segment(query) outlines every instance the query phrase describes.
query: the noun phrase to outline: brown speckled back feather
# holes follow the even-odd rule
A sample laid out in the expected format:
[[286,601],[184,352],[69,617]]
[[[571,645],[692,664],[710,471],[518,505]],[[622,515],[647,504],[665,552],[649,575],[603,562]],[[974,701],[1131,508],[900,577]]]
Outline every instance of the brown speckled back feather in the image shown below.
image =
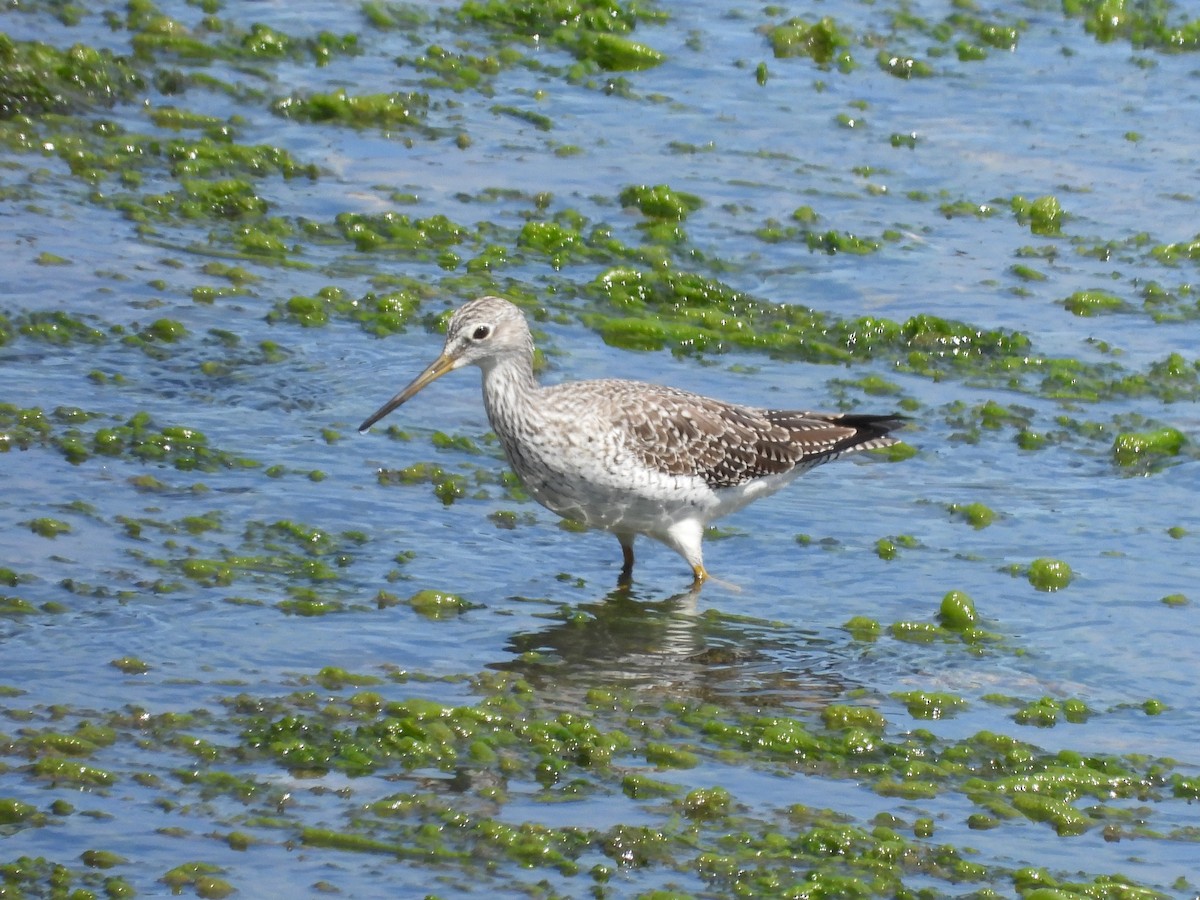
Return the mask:
[[888,446],[898,441],[887,435],[903,425],[903,418],[892,415],[830,415],[803,411],[769,410],[741,407],[682,391],[656,386],[652,391],[654,403],[646,403],[646,386],[641,384],[642,402],[631,402],[625,411],[632,449],[647,467],[673,475],[700,476],[712,488],[734,487],[763,476],[785,473],[795,468],[808,468],[850,452]]

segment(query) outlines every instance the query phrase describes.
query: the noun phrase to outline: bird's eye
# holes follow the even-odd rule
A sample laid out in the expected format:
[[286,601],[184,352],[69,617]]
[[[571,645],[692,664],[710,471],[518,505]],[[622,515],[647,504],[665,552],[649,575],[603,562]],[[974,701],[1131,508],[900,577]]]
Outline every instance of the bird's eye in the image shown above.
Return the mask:
[[487,325],[480,325],[472,332],[472,339],[476,341],[482,341],[489,337],[491,333],[491,326]]

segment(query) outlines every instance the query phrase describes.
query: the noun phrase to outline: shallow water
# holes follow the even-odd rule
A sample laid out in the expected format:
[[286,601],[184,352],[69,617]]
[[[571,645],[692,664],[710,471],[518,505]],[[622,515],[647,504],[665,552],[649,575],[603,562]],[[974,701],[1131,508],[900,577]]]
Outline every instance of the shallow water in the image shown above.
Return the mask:
[[[548,40],[473,90],[430,86],[425,72],[395,62],[436,43],[481,54],[506,40],[433,17],[409,28],[375,29],[355,6],[228,2],[215,13],[232,36],[261,21],[297,40],[325,31],[358,34],[358,54],[194,60],[161,50],[135,63],[150,84],[114,105],[6,122],[0,149],[0,324],[55,310],[99,332],[92,341],[11,331],[0,345],[1,404],[44,411],[49,437],[16,447],[21,423],[0,419],[0,566],[12,573],[0,612],[0,794],[39,811],[0,822],[0,862],[40,856],[72,869],[79,884],[103,890],[79,854],[101,848],[125,858],[111,873],[150,896],[176,866],[203,861],[244,896],[337,889],[345,896],[634,894],[661,888],[710,897],[740,890],[686,861],[626,864],[600,840],[575,857],[580,874],[480,850],[487,865],[321,846],[306,828],[401,838],[401,827],[365,816],[372,801],[402,791],[451,799],[474,817],[610,833],[622,824],[670,830],[674,808],[622,794],[621,773],[639,771],[687,790],[723,785],[742,818],[699,826],[698,846],[755,825],[799,829],[782,810],[798,802],[869,830],[885,815],[936,822],[933,844],[964,848],[988,873],[963,883],[924,868],[902,876],[907,889],[1027,891],[1026,868],[1085,885],[1112,873],[1167,896],[1196,896],[1196,806],[1170,785],[1198,774],[1199,534],[1196,253],[1154,254],[1151,248],[1197,241],[1196,150],[1178,116],[1197,102],[1196,55],[1097,40],[1055,3],[984,9],[979,17],[1019,28],[1017,47],[968,62],[920,23],[948,22],[949,6],[857,3],[776,13],[718,3],[661,4],[665,23],[641,22],[631,36],[668,57],[645,71],[568,73],[574,58]],[[546,510],[507,492],[473,371],[440,380],[365,437],[355,426],[434,357],[441,344],[434,317],[483,290],[513,295],[534,315],[549,380],[622,374],[758,405],[907,412],[912,459],[846,459],[727,520],[706,544],[707,568],[725,582],[686,597],[687,567],[670,551],[642,540],[633,592],[613,592],[621,554],[611,536],[568,532]],[[983,830],[967,826],[980,801],[958,781],[913,798],[794,759],[712,747],[692,732],[660,736],[699,753],[695,766],[654,765],[635,747],[573,797],[514,770],[500,799],[478,786],[445,788],[455,767],[385,761],[370,773],[296,770],[249,742],[249,698],[293,712],[337,706],[358,689],[316,678],[327,667],[379,677],[383,700],[477,704],[484,675],[524,678],[541,708],[635,726],[597,712],[589,688],[611,689],[658,724],[680,707],[711,703],[725,715],[786,715],[813,724],[831,704],[862,704],[883,713],[888,742],[925,729],[941,747],[988,731],[1028,743],[1036,754],[1164,760],[1139,797],[1071,797],[1094,821],[1075,836],[1020,815]],[[821,366],[795,350],[737,344],[635,350],[602,340],[605,319],[669,318],[676,310],[617,307],[590,285],[616,265],[654,271],[654,259],[769,303],[803,304],[839,320],[932,316],[1024,334],[1032,342],[1012,372],[941,362],[935,372],[892,350]],[[196,139],[203,129],[155,125],[151,113],[169,106],[217,118],[238,145],[272,145],[317,168],[316,178],[237,173],[291,230],[277,256],[241,252],[238,228],[268,227],[263,217],[129,213],[182,186],[160,157],[131,154],[132,177],[73,175],[59,145],[108,122],[131,138]],[[426,127],[353,127],[273,115],[274,98],[343,88],[349,93],[428,92]],[[341,213],[444,216],[469,231],[452,266],[424,248],[359,250],[334,234]],[[92,436],[145,412],[151,426],[197,429],[220,458],[196,470],[93,448]],[[353,297],[406,289],[413,309],[404,329],[379,339],[344,312],[306,328],[279,310],[330,285]],[[63,26],[49,4],[8,8],[0,27],[11,39],[131,51],[131,29],[106,25],[99,5]],[[763,29],[791,16],[831,15],[855,39],[853,71],[773,55]],[[602,223],[645,259],[568,256],[559,268],[517,238],[524,222]],[[51,752],[32,737],[107,722],[116,739],[80,760],[114,775],[110,786],[80,784],[36,769]],[[971,595],[989,640],[898,640],[892,623],[933,623],[948,590]],[[663,184],[701,198],[673,244],[619,194],[628,186]],[[792,211],[808,205],[820,216],[816,229],[878,241],[872,253],[812,251],[802,234],[763,240],[760,229],[798,227]],[[1121,466],[1112,449],[1118,434],[1167,426],[1187,437],[1177,452]],[[447,506],[428,484],[381,485],[376,473],[427,461],[462,476],[466,494]],[[1045,697],[1086,703],[1090,717],[1041,728],[1013,721],[1014,708]],[[1109,365],[1094,399],[1043,378],[1056,359]],[[1065,212],[1059,233],[1034,234],[1009,202],[1054,195]],[[955,716],[913,719],[896,692],[942,691],[967,701]],[[437,620],[417,614],[406,599],[423,588],[461,595],[473,608]],[[1068,562],[1074,579],[1058,592],[1036,591],[1024,569],[1043,556]],[[1076,316],[1063,303],[1078,291],[1107,291],[1125,304],[1110,314]],[[930,78],[896,79],[875,62],[877,49],[929,61]],[[160,94],[153,75],[174,70],[232,85]],[[205,787],[187,773],[229,773],[258,786],[251,799]],[[947,510],[951,504],[984,503],[997,519],[978,531]],[[179,340],[130,340],[161,318],[183,324]],[[857,615],[883,624],[878,640],[862,640],[842,626]],[[75,427],[92,452],[72,463],[57,442]],[[160,12],[197,30],[199,8],[166,1]],[[1178,377],[1155,380],[1151,367],[1177,352]],[[29,524],[45,517],[70,527],[51,539]],[[1171,295],[1154,308],[1142,298],[1152,282]],[[1041,449],[1021,449],[1022,431],[1049,437]],[[1145,376],[1146,390],[1111,390],[1128,376]],[[254,837],[245,851],[229,845],[230,830]],[[477,267],[493,244],[509,261]],[[471,442],[438,448],[435,431]],[[779,864],[800,881],[808,863]]]

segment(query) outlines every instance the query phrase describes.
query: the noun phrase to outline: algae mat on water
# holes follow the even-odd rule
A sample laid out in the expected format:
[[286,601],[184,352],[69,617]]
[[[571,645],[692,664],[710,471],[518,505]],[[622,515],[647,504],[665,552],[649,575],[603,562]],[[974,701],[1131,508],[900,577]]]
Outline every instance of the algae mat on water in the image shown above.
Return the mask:
[[[231,896],[852,896],[1194,897],[1199,886],[1200,710],[1195,695],[1200,371],[1196,151],[1174,124],[1195,102],[1199,21],[1183,4],[862,2],[798,7],[606,0],[268,5],[216,0],[82,4],[29,0],[0,13],[0,569],[0,892],[14,897]],[[742,588],[673,597],[674,563],[649,551],[635,588],[614,592],[609,543],[545,516],[507,470],[470,378],[447,379],[366,439],[352,428],[436,351],[449,309],[479,293],[505,294],[530,314],[545,379],[626,374],[754,404],[904,411],[909,441],[843,475],[821,472],[709,534],[712,571]]]

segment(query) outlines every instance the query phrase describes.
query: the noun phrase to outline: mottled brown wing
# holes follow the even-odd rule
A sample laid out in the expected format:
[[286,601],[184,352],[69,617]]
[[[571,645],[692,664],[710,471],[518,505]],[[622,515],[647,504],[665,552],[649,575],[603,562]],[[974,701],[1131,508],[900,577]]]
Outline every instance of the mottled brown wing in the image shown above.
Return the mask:
[[763,410],[730,405],[720,401],[663,388],[654,393],[653,402],[643,402],[627,410],[631,448],[647,466],[669,474],[700,476],[712,488],[732,487],[763,476],[787,472],[800,465],[809,467],[847,452],[890,445],[896,441],[886,435],[903,423],[895,416],[827,415],[799,411]]

